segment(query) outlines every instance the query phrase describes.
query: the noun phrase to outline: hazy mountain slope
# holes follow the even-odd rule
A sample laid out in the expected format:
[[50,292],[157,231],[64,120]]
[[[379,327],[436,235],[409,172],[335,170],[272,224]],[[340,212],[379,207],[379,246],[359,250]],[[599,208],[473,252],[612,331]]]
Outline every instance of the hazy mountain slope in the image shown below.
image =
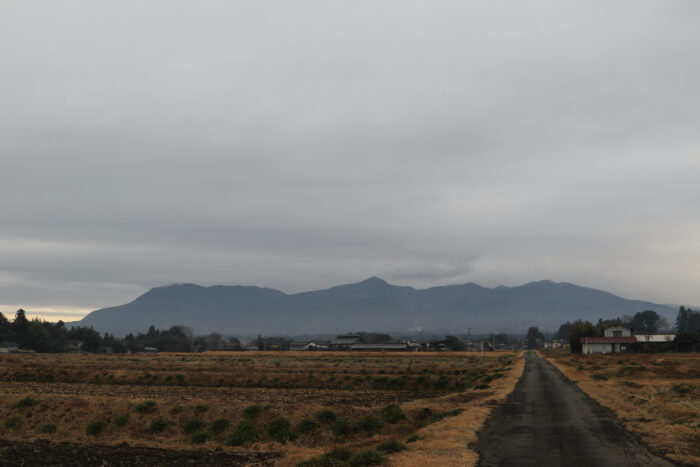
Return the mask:
[[182,324],[192,327],[198,334],[214,331],[239,335],[329,333],[363,330],[370,331],[405,332],[419,327],[426,331],[462,333],[468,327],[472,332],[495,331],[522,332],[531,324],[554,330],[563,322],[580,318],[595,321],[599,318],[612,318],[651,308],[670,319],[675,318],[675,308],[648,302],[624,299],[603,291],[581,287],[572,284],[543,281],[512,287],[485,288],[472,283],[417,290],[411,287],[395,286],[375,277],[360,282],[326,289],[289,295],[273,289],[247,286],[223,286],[203,287],[192,284],[181,284],[155,288],[128,304],[97,310],[80,321],[68,324],[91,326],[100,331],[121,335],[131,332],[143,331],[152,324],[159,328],[166,328],[174,324]]

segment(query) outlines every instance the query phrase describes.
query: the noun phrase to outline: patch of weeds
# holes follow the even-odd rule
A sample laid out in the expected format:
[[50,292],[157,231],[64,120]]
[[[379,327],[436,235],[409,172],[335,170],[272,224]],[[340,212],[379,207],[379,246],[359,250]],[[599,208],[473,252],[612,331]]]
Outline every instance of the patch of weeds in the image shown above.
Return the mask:
[[156,402],[152,400],[147,400],[136,405],[135,408],[136,411],[141,414],[145,414],[154,412],[156,409]]
[[337,414],[333,411],[329,409],[322,409],[314,414],[315,418],[320,422],[324,424],[330,424],[338,420]]
[[210,424],[209,429],[210,432],[215,435],[218,435],[225,432],[230,428],[231,424],[229,420],[225,418],[217,418]]
[[271,438],[283,444],[288,440],[292,440],[296,439],[296,433],[291,430],[291,424],[289,420],[283,417],[279,417],[270,421],[267,427],[267,432],[270,437]]
[[297,425],[297,431],[300,433],[309,433],[315,431],[318,427],[318,423],[314,419],[308,418],[303,418]]
[[259,439],[259,434],[250,420],[245,420],[240,422],[236,428],[227,439],[226,444],[233,446],[238,446],[254,442]]
[[338,419],[331,424],[330,428],[332,432],[336,435],[341,437],[350,434],[351,426],[348,420],[344,419]]
[[121,427],[127,424],[130,418],[130,414],[127,414],[116,417],[115,421],[115,425],[119,427]]
[[602,381],[610,379],[606,375],[598,373],[594,373],[593,375],[592,373],[592,378],[596,380],[602,380]]
[[486,389],[490,388],[490,385],[485,383],[483,383],[474,387],[474,389]]
[[190,442],[193,444],[201,444],[205,443],[209,440],[210,436],[209,433],[203,432],[198,432],[193,434],[192,434],[190,438]]
[[198,418],[188,419],[184,424],[183,429],[186,434],[190,434],[201,431],[204,426],[204,422]]
[[244,409],[244,417],[247,419],[253,420],[257,418],[261,415],[263,411],[263,407],[262,406],[258,404],[254,404],[249,406]]
[[169,411],[170,414],[173,415],[177,415],[181,413],[184,409],[180,404],[175,404]]
[[427,425],[443,420],[444,418],[457,416],[462,413],[465,409],[454,409],[454,410],[443,412],[438,413],[433,415],[424,422],[424,425]]
[[396,404],[390,404],[385,407],[381,410],[379,415],[382,420],[387,423],[396,423],[407,418],[400,406]]
[[678,394],[683,395],[690,393],[694,390],[693,386],[687,383],[681,383],[679,384],[674,384],[671,389]]
[[376,449],[381,452],[388,454],[400,452],[406,450],[407,446],[404,444],[395,440],[390,440],[382,443],[377,446]]
[[38,431],[43,434],[51,434],[56,432],[56,425],[54,424],[45,424],[40,427]]
[[154,420],[153,420],[149,428],[149,432],[152,434],[159,434],[163,432],[167,428],[168,424],[163,418],[160,417]]
[[207,404],[199,404],[194,407],[194,412],[196,416],[202,415],[203,414],[209,410],[210,406]]
[[644,387],[642,384],[640,384],[630,381],[622,381],[618,384],[625,386],[636,389],[640,389]]
[[320,457],[298,463],[296,467],[330,467],[347,465],[347,461],[353,456],[353,452],[346,448],[336,448]]
[[409,444],[419,440],[420,439],[421,439],[419,435],[415,434],[413,434],[406,439],[406,443]]
[[359,467],[380,465],[384,463],[386,459],[385,455],[379,451],[374,449],[369,449],[371,450],[361,451],[354,454],[347,460],[347,465],[351,467]]
[[13,431],[17,430],[22,426],[23,422],[21,418],[16,416],[10,418],[6,420],[4,425],[6,429]]
[[91,423],[86,427],[86,433],[87,435],[96,436],[102,433],[104,426],[102,422],[103,421],[95,421]]
[[356,422],[355,427],[358,431],[362,431],[370,433],[374,433],[378,431],[383,427],[384,423],[379,418],[371,416],[367,416],[362,418]]
[[16,403],[15,407],[20,408],[28,408],[33,407],[38,404],[38,400],[35,399],[31,397],[26,397],[21,399]]

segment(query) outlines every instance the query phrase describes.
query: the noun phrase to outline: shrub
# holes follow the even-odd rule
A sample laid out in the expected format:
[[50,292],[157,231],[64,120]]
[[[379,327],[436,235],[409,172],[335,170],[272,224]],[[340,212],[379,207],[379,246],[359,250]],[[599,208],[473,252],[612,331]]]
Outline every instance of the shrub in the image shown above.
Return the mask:
[[184,424],[183,429],[186,434],[190,434],[201,431],[204,426],[204,422],[200,419],[196,418],[187,420]]
[[169,413],[172,415],[176,415],[180,414],[183,410],[183,408],[180,404],[176,404],[170,409]]
[[386,461],[386,457],[380,452],[374,449],[358,452],[352,455],[347,461],[349,466],[354,467],[358,467],[380,465]]
[[210,406],[207,404],[199,404],[195,406],[194,411],[195,415],[199,416],[209,410]]
[[475,385],[475,389],[486,389],[490,388],[490,385],[485,383],[483,383],[476,386]]
[[23,423],[21,418],[15,416],[10,418],[6,420],[4,425],[6,429],[14,431],[19,429],[22,425],[22,423]]
[[420,438],[417,434],[413,434],[407,438],[406,441],[407,444],[412,443],[420,439]]
[[244,417],[248,419],[252,420],[257,418],[262,414],[263,408],[262,406],[258,404],[254,404],[249,406],[244,409]]
[[215,435],[221,434],[229,429],[231,424],[229,420],[225,418],[218,418],[211,423],[209,429],[210,432]]
[[320,422],[324,424],[330,424],[338,420],[338,417],[336,413],[329,409],[323,409],[315,413],[315,418]]
[[347,436],[350,432],[351,427],[349,422],[345,419],[339,419],[331,424],[331,430],[335,435],[340,436]]
[[308,433],[314,431],[318,428],[318,423],[314,420],[310,418],[304,418],[298,423],[297,427],[297,431],[301,433]]
[[95,436],[99,435],[103,430],[103,423],[100,421],[95,421],[91,423],[86,427],[86,434],[90,435]]
[[39,429],[39,433],[47,434],[51,434],[56,432],[56,425],[54,424],[44,424],[46,425],[42,425]]
[[299,463],[296,467],[324,467],[343,466],[347,465],[347,461],[352,457],[353,453],[352,451],[346,448],[336,448],[331,451],[323,455],[323,456]]
[[129,414],[127,414],[116,417],[115,421],[115,425],[119,427],[121,427],[127,424],[130,418]]
[[395,440],[389,440],[378,445],[376,449],[381,452],[388,454],[395,453],[403,451],[407,449],[406,445]]
[[151,424],[149,429],[150,433],[154,434],[158,434],[163,432],[167,427],[167,422],[162,418],[160,417],[154,420],[153,420]]
[[463,412],[465,409],[455,409],[450,411],[438,413],[431,416],[423,425],[426,425],[440,421],[447,417],[451,417],[456,416]]
[[672,386],[672,390],[677,393],[681,395],[687,394],[693,391],[693,386],[687,383],[682,383],[678,384],[675,384]]
[[199,432],[192,434],[190,438],[191,443],[196,444],[202,444],[209,440],[210,436],[208,433],[204,432]]
[[402,409],[396,404],[390,404],[383,408],[380,413],[380,416],[383,421],[389,423],[395,423],[406,418],[406,416]]
[[259,439],[259,434],[253,425],[249,420],[244,420],[239,423],[236,430],[231,433],[226,442],[226,444],[233,446],[238,446],[254,442]]
[[379,418],[371,416],[361,418],[356,424],[357,430],[373,433],[380,430],[383,426],[383,422]]
[[598,380],[606,380],[610,379],[606,375],[598,373],[593,373],[595,374],[592,374],[593,379]]
[[38,404],[37,400],[31,397],[26,397],[20,400],[19,400],[15,406],[18,408],[27,408],[32,407]]
[[145,414],[154,412],[156,409],[156,402],[152,400],[147,400],[136,405],[135,408],[136,411],[141,414]]
[[283,417],[279,417],[270,421],[267,427],[267,432],[270,437],[276,441],[284,444],[288,440],[292,440],[296,438],[296,434],[291,429],[291,425],[289,420]]

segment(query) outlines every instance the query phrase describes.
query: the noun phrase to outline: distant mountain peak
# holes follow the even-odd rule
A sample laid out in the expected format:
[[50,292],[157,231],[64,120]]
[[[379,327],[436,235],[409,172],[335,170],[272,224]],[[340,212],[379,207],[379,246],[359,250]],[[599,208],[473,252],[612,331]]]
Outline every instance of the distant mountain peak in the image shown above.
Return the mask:
[[376,285],[386,286],[390,285],[389,283],[382,279],[376,276],[373,276],[359,283],[365,285],[373,285],[378,286]]

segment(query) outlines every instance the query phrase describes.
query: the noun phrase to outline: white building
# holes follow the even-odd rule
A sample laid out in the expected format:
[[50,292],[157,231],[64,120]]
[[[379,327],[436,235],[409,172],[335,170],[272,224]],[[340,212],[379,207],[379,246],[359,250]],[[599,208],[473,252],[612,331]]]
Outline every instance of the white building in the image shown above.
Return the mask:
[[632,334],[632,330],[623,326],[612,326],[605,329],[603,337],[581,337],[580,342],[582,345],[582,353],[586,354],[597,353],[609,353],[630,352],[633,344],[637,341]]

